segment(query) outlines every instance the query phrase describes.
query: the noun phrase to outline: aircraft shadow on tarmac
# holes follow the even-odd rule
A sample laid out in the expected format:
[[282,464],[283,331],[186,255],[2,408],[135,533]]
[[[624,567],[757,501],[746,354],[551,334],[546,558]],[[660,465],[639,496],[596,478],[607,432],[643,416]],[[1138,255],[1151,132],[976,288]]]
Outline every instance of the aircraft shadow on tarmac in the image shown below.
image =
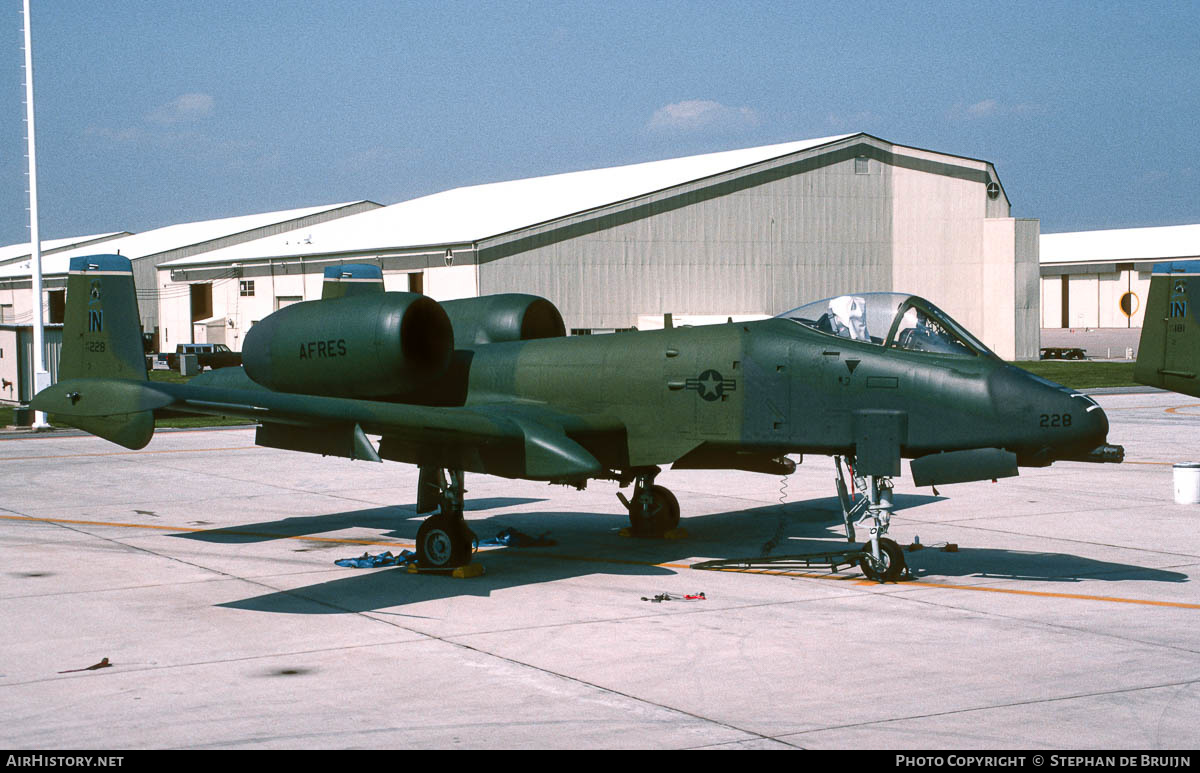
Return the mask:
[[[417,527],[424,516],[418,516],[415,503],[410,505],[389,506],[321,515],[293,517],[279,520],[171,535],[177,537],[215,543],[236,544],[264,542],[279,539],[288,539],[358,527],[383,530],[388,532],[381,537],[414,540]],[[543,498],[498,497],[471,500],[466,503],[465,512],[469,512],[497,509],[545,501]],[[414,519],[412,528],[396,529],[399,524],[408,524],[410,519]]]
[[[485,576],[464,580],[438,576],[409,574],[404,567],[358,570],[352,575],[303,587],[221,604],[228,608],[290,614],[340,614],[379,611],[430,600],[466,596],[486,597],[499,590],[595,574],[645,576],[649,582],[689,571],[660,565],[698,556],[751,557],[789,555],[844,549],[845,541],[833,539],[842,534],[841,511],[835,497],[689,517],[681,521],[690,536],[682,540],[627,539],[616,534],[628,522],[623,514],[543,511],[499,513],[469,520],[469,525],[481,539],[512,527],[532,535],[548,534],[559,543],[553,547],[498,549],[476,557],[489,569]],[[1086,580],[1184,582],[1188,576],[1177,572],[1106,562],[1063,553],[1037,553],[969,547],[950,554],[932,548],[906,554],[918,578],[962,576],[1072,583]],[[413,538],[421,520],[411,515],[407,527],[396,524],[396,515],[412,508],[377,509],[279,522],[323,532],[342,520],[348,525],[366,525],[365,520],[390,529],[400,538]],[[919,495],[897,495],[897,511],[941,498]],[[468,512],[536,501],[516,499],[490,508],[468,506]],[[646,584],[646,596],[662,590],[657,584]],[[273,524],[260,524],[239,530],[267,529]],[[694,584],[703,585],[703,573],[697,573]],[[858,568],[842,568],[844,574],[858,573]]]

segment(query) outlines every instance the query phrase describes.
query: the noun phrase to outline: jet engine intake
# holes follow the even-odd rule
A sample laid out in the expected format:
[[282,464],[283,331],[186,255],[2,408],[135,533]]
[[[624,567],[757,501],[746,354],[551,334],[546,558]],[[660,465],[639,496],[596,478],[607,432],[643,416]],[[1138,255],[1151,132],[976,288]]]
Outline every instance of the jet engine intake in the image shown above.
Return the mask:
[[276,391],[366,399],[395,398],[415,393],[446,372],[453,350],[454,331],[445,310],[434,300],[416,293],[387,292],[297,303],[275,312],[250,328],[243,345],[243,363],[247,375],[258,384]]
[[442,306],[453,323],[455,347],[566,336],[565,326],[560,313],[550,301],[537,296],[516,293],[491,295],[443,302]]

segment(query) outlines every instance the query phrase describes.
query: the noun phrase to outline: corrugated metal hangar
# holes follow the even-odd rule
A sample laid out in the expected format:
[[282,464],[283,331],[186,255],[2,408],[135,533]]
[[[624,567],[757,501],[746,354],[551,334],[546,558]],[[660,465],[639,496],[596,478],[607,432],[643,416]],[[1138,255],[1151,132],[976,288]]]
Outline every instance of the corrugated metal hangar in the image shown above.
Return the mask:
[[[559,307],[570,330],[581,333],[660,325],[665,312],[680,322],[768,316],[823,297],[847,293],[896,290],[920,294],[948,311],[1005,359],[1034,358],[1038,347],[1038,221],[1011,219],[1009,202],[991,163],[894,144],[866,134],[854,134],[626,166],[460,188],[159,265],[158,287],[164,346],[218,334],[233,348],[253,322],[292,302],[319,297],[324,268],[344,261],[380,265],[388,290],[418,290],[438,300],[502,292],[524,292],[545,296]],[[205,294],[207,318],[199,319],[193,299]],[[210,287],[184,294],[171,290],[181,283]]]
[[1141,328],[1143,320],[1144,308],[1154,263],[1170,260],[1200,258],[1200,224],[1049,234],[1041,236],[1041,327],[1046,328]]

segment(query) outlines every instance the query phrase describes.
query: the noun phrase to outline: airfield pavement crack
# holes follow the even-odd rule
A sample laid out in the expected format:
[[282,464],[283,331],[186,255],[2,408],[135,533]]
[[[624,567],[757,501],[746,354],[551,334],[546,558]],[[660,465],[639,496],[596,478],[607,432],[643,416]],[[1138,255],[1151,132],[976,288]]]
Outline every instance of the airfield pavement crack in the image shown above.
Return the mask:
[[373,622],[385,624],[443,644],[555,678],[609,695],[618,697],[718,726],[762,740],[774,741],[789,746],[795,745],[777,738],[677,707],[654,701],[577,677],[500,654],[451,638],[413,629],[392,620],[376,617],[367,612],[344,608],[324,600],[311,598],[293,591],[282,590],[278,592],[346,613],[363,617]]
[[[242,582],[343,613],[349,614],[413,634],[423,640],[435,641],[456,648],[494,659],[607,694],[714,725],[761,740],[773,741],[789,746],[794,744],[716,719],[635,695],[583,679],[492,652],[473,645],[402,625],[399,621],[377,617],[363,611],[354,610],[291,590],[277,588],[265,582],[244,577],[118,540],[100,535],[93,534],[70,524],[54,523],[54,525],[86,536],[159,558],[165,559],[215,574],[228,579]],[[37,517],[19,513],[14,513],[35,522],[40,521]],[[273,653],[258,657],[276,657],[279,653]],[[354,649],[358,647],[342,647],[329,650]],[[239,658],[234,660],[245,660],[254,658]]]
[[831,731],[875,726],[901,722],[946,717],[979,712],[1040,705],[1107,696],[1129,694],[1153,690],[1192,686],[1200,683],[1200,678],[1182,681],[1098,691],[1004,703],[905,716],[840,725],[835,725],[783,734],[790,737]]
[[[1182,553],[1158,549],[1153,549],[1059,536],[1047,537],[1042,538],[1059,542],[1064,542],[1151,554],[1177,556],[1185,558],[1200,559],[1200,557],[1189,553]],[[933,526],[952,525],[977,531],[1029,538],[1029,534],[992,527],[974,525],[970,522],[978,519],[972,518],[942,521],[919,520],[906,516],[905,521]]]
[[906,586],[886,595],[897,600],[926,605],[944,609],[949,609],[975,615],[1018,622],[1026,625],[1050,630],[1069,631],[1098,638],[1115,640],[1151,648],[1176,651],[1194,655],[1200,655],[1200,650],[1166,643],[1149,641],[1111,633],[1097,631],[1086,628],[996,612],[990,610],[986,611],[923,597],[919,598],[910,594],[922,590],[918,581],[910,586]]

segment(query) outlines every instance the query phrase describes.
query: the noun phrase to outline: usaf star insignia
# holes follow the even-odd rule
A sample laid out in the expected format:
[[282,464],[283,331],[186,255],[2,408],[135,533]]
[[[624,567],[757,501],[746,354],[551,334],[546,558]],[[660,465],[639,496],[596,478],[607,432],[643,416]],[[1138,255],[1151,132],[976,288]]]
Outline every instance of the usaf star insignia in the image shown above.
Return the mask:
[[724,379],[718,371],[710,369],[700,374],[698,378],[686,380],[686,389],[697,391],[702,399],[709,401],[715,401],[721,399],[725,394],[736,390],[736,380],[730,379]]

